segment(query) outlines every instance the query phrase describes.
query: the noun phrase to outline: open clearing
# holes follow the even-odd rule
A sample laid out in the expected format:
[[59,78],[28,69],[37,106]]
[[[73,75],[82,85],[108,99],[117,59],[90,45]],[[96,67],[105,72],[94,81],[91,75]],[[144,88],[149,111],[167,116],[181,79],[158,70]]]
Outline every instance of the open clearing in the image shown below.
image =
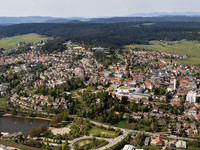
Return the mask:
[[6,106],[7,102],[8,101],[4,98],[0,98],[0,107],[2,107]]
[[97,136],[109,138],[113,138],[118,136],[117,133],[118,132],[113,131],[109,131],[102,128],[96,126],[92,126],[92,128],[89,132],[89,135],[92,136]]
[[36,43],[41,41],[45,41],[49,39],[51,38],[49,38],[44,36],[38,35],[40,34],[30,33],[32,34],[28,34],[16,36],[4,38],[0,39],[0,48],[2,48],[7,49],[12,47],[16,47],[19,42],[32,43]]
[[93,139],[89,138],[87,139],[83,139],[76,142],[72,145],[75,150],[83,150],[87,149],[88,150],[92,149],[96,149],[100,147],[105,146],[107,143],[108,145],[108,142],[104,140],[97,139]]
[[186,55],[187,54],[191,57],[187,60],[176,60],[176,61],[181,63],[196,64],[200,64],[200,42],[190,41],[183,40],[179,41],[173,41],[175,42],[169,41],[150,41],[150,45],[130,45],[125,47],[130,49],[137,48],[142,48],[150,50],[154,50],[164,52],[170,53],[174,53],[182,55]]
[[83,140],[85,141],[81,141],[78,145],[80,147],[84,146],[84,145],[92,143],[92,141],[88,140]]
[[58,135],[58,134],[62,135],[67,134],[71,131],[70,130],[68,127],[59,128],[55,128],[51,127],[49,129],[51,130],[54,135]]

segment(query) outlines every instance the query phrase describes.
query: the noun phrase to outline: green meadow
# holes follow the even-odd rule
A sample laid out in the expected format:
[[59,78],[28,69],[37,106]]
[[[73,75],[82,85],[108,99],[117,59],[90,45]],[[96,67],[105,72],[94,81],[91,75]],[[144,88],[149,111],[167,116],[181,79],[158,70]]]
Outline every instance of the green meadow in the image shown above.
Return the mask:
[[0,98],[0,107],[2,107],[6,106],[7,102],[6,98]]
[[97,149],[103,146],[108,144],[108,143],[107,141],[93,138],[89,138],[87,139],[83,139],[76,142],[72,145],[75,150],[90,150]]
[[200,42],[192,41],[182,40],[180,41],[173,41],[175,42],[169,41],[150,41],[150,44],[148,45],[130,45],[126,46],[127,49],[140,48],[148,49],[149,50],[153,50],[170,53],[174,53],[183,55],[187,54],[191,57],[189,59],[185,60],[174,60],[181,63],[194,64],[200,64]]
[[117,132],[113,131],[109,131],[99,127],[95,126],[94,125],[90,131],[89,132],[90,137],[91,136],[104,137],[109,138],[113,138],[118,136]]
[[0,48],[2,48],[7,49],[12,47],[16,47],[19,42],[32,43],[36,43],[41,41],[45,41],[49,39],[49,38],[38,34],[32,33],[28,34],[22,35],[10,37],[0,39]]

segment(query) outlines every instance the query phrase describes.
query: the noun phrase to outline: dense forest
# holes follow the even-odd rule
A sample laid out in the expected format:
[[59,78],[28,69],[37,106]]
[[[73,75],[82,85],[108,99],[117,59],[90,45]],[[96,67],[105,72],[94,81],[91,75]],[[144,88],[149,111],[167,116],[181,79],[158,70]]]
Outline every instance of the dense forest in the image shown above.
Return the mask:
[[59,42],[65,40],[70,39],[74,41],[82,43],[84,40],[84,44],[88,45],[101,46],[113,48],[120,48],[124,45],[135,43],[138,44],[148,44],[148,41],[153,40],[168,40],[172,41],[184,39],[191,40],[200,40],[200,33],[199,35],[200,27],[200,23],[196,22],[163,22],[151,23],[148,25],[144,22],[132,22],[130,23],[58,23],[60,24],[52,23],[44,23],[22,24],[12,25],[8,26],[0,27],[0,37],[7,37],[16,35],[20,35],[30,33],[37,33],[43,35],[59,38],[62,38],[62,40],[57,40],[56,43],[60,48]]

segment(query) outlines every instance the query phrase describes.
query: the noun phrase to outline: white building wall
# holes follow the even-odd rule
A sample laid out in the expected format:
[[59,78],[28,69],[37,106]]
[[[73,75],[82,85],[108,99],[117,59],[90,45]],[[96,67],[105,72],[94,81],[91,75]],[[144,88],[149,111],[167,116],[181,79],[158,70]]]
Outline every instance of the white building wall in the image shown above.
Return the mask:
[[196,103],[196,99],[197,95],[196,92],[191,91],[189,92],[188,93],[186,97],[186,101],[192,103]]

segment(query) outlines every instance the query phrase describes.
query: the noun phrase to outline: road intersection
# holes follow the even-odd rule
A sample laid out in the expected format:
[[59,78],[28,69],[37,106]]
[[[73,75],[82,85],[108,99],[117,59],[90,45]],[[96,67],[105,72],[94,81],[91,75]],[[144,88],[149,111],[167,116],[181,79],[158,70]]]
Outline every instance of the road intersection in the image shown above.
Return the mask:
[[[141,131],[128,129],[121,128],[107,125],[94,121],[90,120],[91,123],[97,125],[97,126],[101,126],[107,128],[112,127],[110,128],[119,129],[122,131],[122,134],[119,136],[115,138],[106,138],[96,137],[95,138],[99,139],[103,139],[109,142],[108,144],[100,148],[96,149],[97,150],[104,150],[111,147],[120,142],[129,134],[134,133],[144,133],[151,136],[159,136],[162,134],[158,132],[157,133]],[[83,139],[94,138],[95,137],[90,136],[83,136],[85,137],[80,137],[75,139],[71,141],[69,141],[69,144],[70,150],[74,150],[72,146],[74,143],[78,141]],[[198,140],[194,139],[182,137],[170,136],[166,136],[169,138],[181,140],[192,141],[196,141]]]

